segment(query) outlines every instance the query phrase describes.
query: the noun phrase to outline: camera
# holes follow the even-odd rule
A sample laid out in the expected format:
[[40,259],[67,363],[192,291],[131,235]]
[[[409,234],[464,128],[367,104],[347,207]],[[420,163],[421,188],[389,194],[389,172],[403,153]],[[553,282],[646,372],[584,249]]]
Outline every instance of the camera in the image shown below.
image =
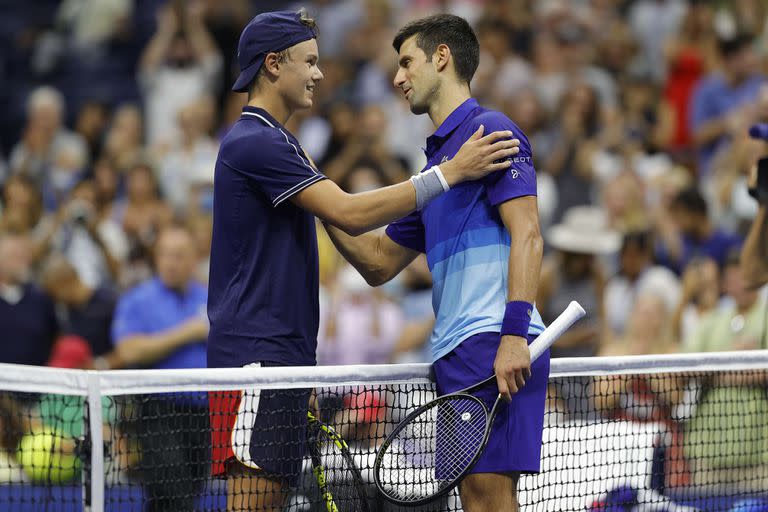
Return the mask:
[[[749,189],[750,195],[758,201],[762,205],[768,204],[768,157],[762,157],[757,162],[757,167],[756,182],[754,186]],[[750,138],[762,140],[768,143],[768,123],[759,123],[752,126],[749,131]]]

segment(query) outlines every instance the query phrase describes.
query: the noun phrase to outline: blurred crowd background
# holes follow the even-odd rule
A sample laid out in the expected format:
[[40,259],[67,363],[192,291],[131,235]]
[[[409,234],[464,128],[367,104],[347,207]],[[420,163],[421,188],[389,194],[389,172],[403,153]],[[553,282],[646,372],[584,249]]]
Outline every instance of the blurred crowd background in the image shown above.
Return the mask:
[[[26,3],[3,0],[0,21],[0,207],[0,362],[104,369],[130,367],[157,368],[205,366],[205,293],[210,245],[213,167],[220,138],[238,117],[246,97],[229,91],[237,70],[235,56],[240,29],[258,12],[303,6],[319,21],[320,66],[325,75],[311,110],[293,116],[288,125],[325,174],[351,193],[401,181],[424,166],[423,141],[434,130],[427,116],[414,117],[391,83],[397,66],[391,39],[402,23],[442,10],[465,16],[477,30],[482,58],[471,90],[483,105],[504,111],[531,140],[538,177],[541,224],[546,246],[537,305],[548,322],[571,300],[578,300],[590,314],[555,345],[553,357],[748,349],[765,346],[764,295],[744,285],[738,260],[740,244],[757,206],[747,194],[746,178],[751,163],[767,149],[746,135],[750,124],[768,121],[768,4],[760,0],[317,0],[300,3],[258,0],[38,0]],[[318,358],[321,365],[427,361],[426,342],[433,322],[429,272],[422,257],[391,283],[373,290],[339,257],[321,227],[321,323]]]

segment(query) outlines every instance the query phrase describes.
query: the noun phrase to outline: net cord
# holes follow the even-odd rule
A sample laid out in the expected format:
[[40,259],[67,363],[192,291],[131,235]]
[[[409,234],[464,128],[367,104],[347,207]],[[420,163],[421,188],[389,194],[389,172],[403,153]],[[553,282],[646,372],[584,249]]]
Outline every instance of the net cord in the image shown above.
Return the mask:
[[[70,370],[9,364],[0,364],[0,390],[88,396],[90,379],[96,379],[101,396],[113,396],[169,392],[191,392],[237,390],[252,387],[264,389],[287,389],[338,386],[358,386],[368,384],[395,385],[420,385],[432,383],[430,364],[351,365],[340,366],[244,368],[164,370],[118,370],[108,371]],[[591,376],[617,374],[637,374],[704,371],[713,372],[764,369],[768,368],[768,350],[749,351],[576,358],[560,358],[551,360],[550,378],[573,376]]]

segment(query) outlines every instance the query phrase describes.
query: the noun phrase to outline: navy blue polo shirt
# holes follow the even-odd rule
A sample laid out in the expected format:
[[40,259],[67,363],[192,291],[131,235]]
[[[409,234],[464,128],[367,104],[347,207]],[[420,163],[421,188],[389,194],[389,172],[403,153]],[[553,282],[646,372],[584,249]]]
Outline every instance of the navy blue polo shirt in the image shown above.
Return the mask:
[[[500,204],[519,197],[536,195],[536,178],[530,143],[522,131],[504,114],[481,107],[475,99],[470,98],[454,110],[428,139],[425,151],[428,162],[425,169],[454,157],[462,145],[483,124],[485,135],[495,131],[510,130],[520,141],[520,152],[509,159],[509,168],[491,174],[480,180],[460,183],[428,204],[422,211],[416,211],[387,227],[386,233],[394,241],[403,246],[426,254],[433,281],[433,305],[437,320],[429,343],[433,362],[455,349],[461,342],[474,335],[485,332],[500,332],[507,299],[509,259],[511,240],[497,209]],[[533,337],[544,331],[544,324],[535,306],[528,332]]]
[[314,365],[315,361],[319,315],[318,293],[319,289],[318,253],[314,216],[293,204],[288,198],[324,178],[312,165],[294,136],[263,109],[246,106],[241,117],[222,140],[215,168],[212,248],[210,263],[208,313],[211,325],[208,342],[208,367],[237,367],[259,361],[268,361],[286,365]]

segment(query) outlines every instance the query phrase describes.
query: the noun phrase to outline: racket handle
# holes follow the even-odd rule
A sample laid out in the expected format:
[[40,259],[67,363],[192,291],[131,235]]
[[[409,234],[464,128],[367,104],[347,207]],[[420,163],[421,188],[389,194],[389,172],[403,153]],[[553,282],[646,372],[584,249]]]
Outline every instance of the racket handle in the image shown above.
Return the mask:
[[579,303],[575,301],[571,301],[569,305],[529,346],[531,363],[539,357],[566,331],[577,321],[586,315],[585,311]]

